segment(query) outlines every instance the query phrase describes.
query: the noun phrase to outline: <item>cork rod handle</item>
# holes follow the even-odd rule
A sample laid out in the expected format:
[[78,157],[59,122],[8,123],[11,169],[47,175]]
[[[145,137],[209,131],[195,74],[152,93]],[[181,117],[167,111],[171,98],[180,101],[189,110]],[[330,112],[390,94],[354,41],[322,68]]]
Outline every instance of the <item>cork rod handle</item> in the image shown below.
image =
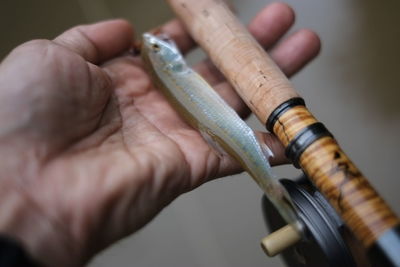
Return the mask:
[[[305,172],[341,216],[357,238],[368,248],[386,231],[399,224],[399,219],[376,192],[361,173],[339,147],[334,138],[328,134],[326,128],[313,117],[306,107],[291,100],[299,98],[292,85],[263,49],[248,32],[226,5],[223,0],[166,0],[170,5],[179,18],[183,21],[191,35],[207,53],[217,67],[225,76],[248,106],[256,115],[262,123],[269,123],[269,129],[274,132]],[[285,106],[285,102],[294,104]],[[311,142],[312,137],[319,137]]]
[[244,27],[237,19],[223,1],[206,0],[206,1],[185,1],[170,0],[169,2],[176,14],[180,17],[187,27],[192,36],[198,43],[205,50],[219,70],[223,73],[236,88],[242,88],[246,90],[237,89],[237,91],[246,103],[262,122],[266,121],[272,111],[281,103],[298,95],[292,88],[291,84],[285,76]]

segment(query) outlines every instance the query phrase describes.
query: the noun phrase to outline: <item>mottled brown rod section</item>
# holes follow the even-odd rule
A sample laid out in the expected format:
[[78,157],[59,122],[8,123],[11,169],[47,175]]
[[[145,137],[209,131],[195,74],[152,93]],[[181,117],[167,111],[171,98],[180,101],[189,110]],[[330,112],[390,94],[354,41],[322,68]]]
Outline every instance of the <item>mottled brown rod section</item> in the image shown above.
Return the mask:
[[[300,157],[299,164],[316,186],[327,198],[356,236],[363,243],[365,247],[369,247],[384,231],[389,229],[399,223],[398,219],[381,197],[377,193],[362,174],[344,153],[332,137],[323,137],[312,144],[306,149]],[[275,133],[285,146],[303,129],[309,125],[318,122],[304,106],[296,106],[284,113],[276,122],[273,128]]]

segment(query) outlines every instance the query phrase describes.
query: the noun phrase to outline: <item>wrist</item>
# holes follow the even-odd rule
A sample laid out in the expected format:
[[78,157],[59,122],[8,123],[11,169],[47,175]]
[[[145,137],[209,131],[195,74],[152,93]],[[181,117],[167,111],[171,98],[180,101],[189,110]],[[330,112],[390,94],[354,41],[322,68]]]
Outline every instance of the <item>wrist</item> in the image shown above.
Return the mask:
[[78,262],[74,261],[78,258],[68,246],[69,242],[66,234],[61,233],[52,222],[40,209],[29,196],[22,189],[3,178],[0,188],[0,233],[14,239],[22,244],[24,248],[31,258],[44,266],[79,266]]

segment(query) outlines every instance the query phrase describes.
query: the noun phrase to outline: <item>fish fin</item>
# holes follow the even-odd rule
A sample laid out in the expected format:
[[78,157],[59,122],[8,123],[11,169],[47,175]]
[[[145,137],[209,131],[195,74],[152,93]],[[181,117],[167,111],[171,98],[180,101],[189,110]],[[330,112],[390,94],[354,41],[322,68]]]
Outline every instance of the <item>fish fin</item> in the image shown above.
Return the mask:
[[203,138],[209,145],[220,158],[227,154],[220,144],[216,141],[215,135],[208,129],[207,128],[202,126],[198,126],[199,131]]
[[260,143],[261,148],[263,153],[267,159],[272,158],[270,157],[274,157],[274,155],[272,151],[266,144],[262,143]]
[[264,141],[263,137],[261,133],[256,133],[256,137],[263,153],[267,160],[269,161],[269,159],[274,157],[274,155],[272,151],[269,147]]

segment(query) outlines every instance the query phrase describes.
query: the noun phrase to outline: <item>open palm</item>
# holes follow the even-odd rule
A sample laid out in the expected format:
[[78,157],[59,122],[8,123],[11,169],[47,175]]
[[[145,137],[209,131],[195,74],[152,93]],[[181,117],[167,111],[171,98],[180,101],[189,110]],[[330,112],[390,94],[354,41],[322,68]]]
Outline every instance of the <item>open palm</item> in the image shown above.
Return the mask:
[[[0,118],[2,122],[0,130],[0,153],[7,153],[7,159],[1,163],[5,176],[15,178],[8,181],[7,191],[18,192],[22,209],[29,209],[29,218],[11,228],[3,229],[13,233],[25,242],[33,255],[48,265],[73,266],[82,264],[104,247],[138,229],[150,220],[166,205],[182,193],[192,189],[211,179],[239,172],[240,168],[234,160],[228,156],[219,157],[205,142],[199,133],[184,122],[180,116],[153,85],[139,57],[125,53],[133,43],[132,27],[122,19],[73,28],[51,41],[42,40],[29,42],[15,49],[0,65]],[[319,42],[315,34],[306,29],[294,34],[271,51],[273,57],[288,76],[295,73],[318,53]],[[261,11],[248,28],[267,50],[289,29],[293,21],[293,12],[284,4],[273,4]],[[247,116],[249,112],[244,104],[211,63],[206,60],[195,67],[241,116]],[[172,21],[159,29],[173,37],[182,51],[187,51],[195,45],[178,21]],[[280,145],[272,136],[264,135],[276,154],[275,163],[285,162]],[[47,226],[34,234],[20,234],[31,227],[33,221]],[[55,244],[49,246],[49,239]]]

